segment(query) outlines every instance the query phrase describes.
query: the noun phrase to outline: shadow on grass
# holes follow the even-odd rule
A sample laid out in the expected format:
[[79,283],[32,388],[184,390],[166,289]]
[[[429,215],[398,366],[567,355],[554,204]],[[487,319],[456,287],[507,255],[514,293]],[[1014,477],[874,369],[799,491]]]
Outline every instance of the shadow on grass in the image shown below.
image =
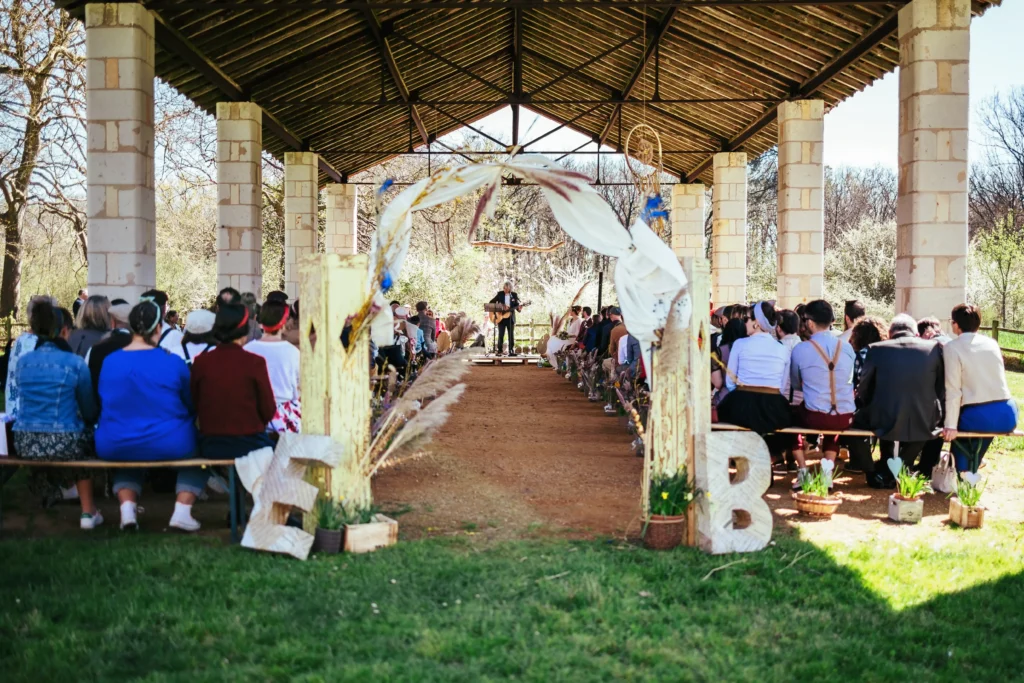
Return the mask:
[[[787,537],[760,554],[714,558],[689,549],[658,554],[620,543],[550,541],[502,543],[483,550],[459,539],[410,542],[369,555],[320,557],[305,563],[212,545],[202,539],[141,536],[98,540],[56,539],[0,542],[0,576],[5,587],[0,608],[0,651],[5,681],[95,680],[309,680],[472,681],[513,678],[542,681],[677,680],[742,681],[853,681],[1012,680],[1020,675],[1020,634],[1024,632],[1024,575],[1019,573],[897,610],[881,595],[901,582],[903,568],[922,559],[907,549],[903,555],[865,548],[865,559],[841,563],[813,544]],[[936,555],[937,581],[948,587],[947,561]]]

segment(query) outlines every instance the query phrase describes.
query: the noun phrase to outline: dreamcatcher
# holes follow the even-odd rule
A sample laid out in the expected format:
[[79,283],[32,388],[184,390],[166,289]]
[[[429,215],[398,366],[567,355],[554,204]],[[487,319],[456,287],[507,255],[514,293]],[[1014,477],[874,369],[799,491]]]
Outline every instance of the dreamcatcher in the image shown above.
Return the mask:
[[435,255],[440,254],[441,244],[450,256],[452,252],[451,225],[459,210],[460,200],[456,199],[449,204],[433,207],[422,212],[426,220],[431,224]]
[[[661,208],[661,198],[660,177],[663,171],[662,146],[658,132],[646,122],[647,82],[647,65],[645,60],[643,66],[643,90],[642,121],[630,130],[625,140],[624,151],[627,166],[642,201],[642,217],[659,237],[664,237],[666,230],[665,219],[668,213]],[[643,44],[646,44],[646,21],[643,30]],[[657,74],[655,96],[657,97]],[[622,109],[619,114],[621,126]],[[655,58],[659,57],[656,51]]]

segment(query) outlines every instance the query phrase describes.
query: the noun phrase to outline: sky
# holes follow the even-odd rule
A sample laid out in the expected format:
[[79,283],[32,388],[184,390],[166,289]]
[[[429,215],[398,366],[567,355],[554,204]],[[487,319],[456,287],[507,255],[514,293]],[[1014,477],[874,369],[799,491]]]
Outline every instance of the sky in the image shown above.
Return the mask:
[[[871,166],[881,164],[895,169],[897,165],[898,111],[898,74],[891,73],[841,103],[825,115],[824,161],[828,165]],[[969,158],[978,158],[983,152],[982,143],[983,137],[976,112],[978,104],[995,93],[1016,86],[1024,86],[1024,0],[1003,0],[1003,6],[993,7],[971,23],[970,81],[971,124]],[[501,140],[510,140],[511,111],[507,107],[473,125]],[[584,135],[563,129],[545,139],[542,145],[545,149],[574,149],[587,140]],[[531,112],[524,112],[521,123],[521,139],[531,138],[558,126],[554,122],[538,117]]]

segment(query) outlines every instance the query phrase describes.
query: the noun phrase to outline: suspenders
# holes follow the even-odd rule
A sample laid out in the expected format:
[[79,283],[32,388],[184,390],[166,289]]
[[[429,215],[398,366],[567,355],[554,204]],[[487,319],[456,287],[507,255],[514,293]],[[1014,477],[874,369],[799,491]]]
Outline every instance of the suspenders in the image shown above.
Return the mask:
[[818,343],[811,339],[810,342],[821,357],[825,362],[829,370],[830,392],[830,396],[831,406],[829,414],[838,414],[836,395],[836,391],[835,368],[840,355],[842,342],[837,339],[835,351],[831,360],[828,357],[824,350]]

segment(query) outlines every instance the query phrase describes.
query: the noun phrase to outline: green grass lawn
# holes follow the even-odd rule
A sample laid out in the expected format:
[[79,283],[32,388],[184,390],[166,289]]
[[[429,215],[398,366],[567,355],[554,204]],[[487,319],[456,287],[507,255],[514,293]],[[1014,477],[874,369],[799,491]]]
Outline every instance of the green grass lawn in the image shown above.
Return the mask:
[[[0,681],[462,681],[521,679],[535,681],[899,681],[1024,681],[1024,527],[994,515],[982,532],[942,528],[930,537],[893,533],[867,543],[839,538],[815,545],[777,523],[775,546],[754,555],[711,557],[689,548],[658,554],[624,542],[544,540],[487,543],[472,535],[411,541],[369,555],[316,557],[305,563],[222,545],[219,540],[150,533],[124,537],[109,528],[90,536],[0,539]],[[1022,440],[997,441],[999,469],[1019,473],[1024,462]],[[1014,395],[1024,398],[1024,373],[1009,375]]]

